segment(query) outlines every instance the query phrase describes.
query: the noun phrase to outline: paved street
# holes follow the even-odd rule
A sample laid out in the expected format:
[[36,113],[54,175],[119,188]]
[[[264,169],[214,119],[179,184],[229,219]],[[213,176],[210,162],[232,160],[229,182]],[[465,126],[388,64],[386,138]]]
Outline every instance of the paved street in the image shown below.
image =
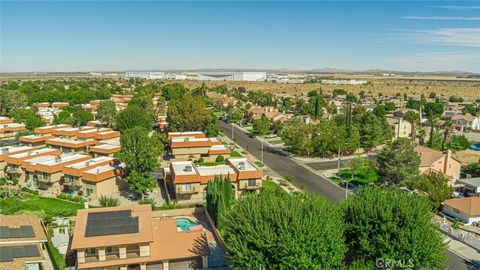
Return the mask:
[[[341,200],[345,195],[345,191],[337,185],[322,177],[299,165],[290,159],[290,157],[283,155],[277,151],[269,148],[264,145],[264,157],[263,161],[266,165],[279,174],[284,177],[288,175],[293,175],[296,179],[294,183],[297,187],[301,184],[305,185],[305,190],[309,192],[319,193],[327,199],[334,202]],[[261,160],[261,141],[255,138],[251,138],[242,130],[235,126],[234,133],[234,141],[257,158]],[[477,269],[473,265],[447,249],[446,253],[447,259],[445,263],[448,269],[461,270],[470,270]],[[309,166],[317,170],[336,168],[337,164],[336,161],[329,161],[325,162],[318,162],[307,164]],[[225,136],[232,138],[232,125],[218,121],[221,128],[223,129]]]
[[[311,192],[319,193],[329,200],[334,201],[338,201],[345,196],[345,191],[325,178],[318,175],[301,166],[294,162],[287,156],[282,155],[277,151],[264,145],[264,158],[263,162],[273,170],[284,177],[288,175],[291,175],[295,177],[295,181],[293,184],[298,187],[302,184],[304,185],[306,191]],[[261,160],[261,141],[254,138],[250,138],[245,132],[237,127],[235,127],[234,134],[234,141],[245,149],[247,149],[252,155]],[[223,128],[224,133],[227,137],[232,138],[232,125],[219,121],[219,125]]]

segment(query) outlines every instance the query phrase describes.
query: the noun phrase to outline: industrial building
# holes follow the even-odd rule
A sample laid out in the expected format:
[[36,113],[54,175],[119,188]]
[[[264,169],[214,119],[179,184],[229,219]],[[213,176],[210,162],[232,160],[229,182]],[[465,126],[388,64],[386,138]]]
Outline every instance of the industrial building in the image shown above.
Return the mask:
[[151,80],[159,80],[166,79],[166,73],[164,72],[148,72],[138,71],[134,71],[132,72],[125,72],[125,78],[128,79],[133,78],[137,78]]
[[198,75],[197,80],[202,81],[264,81],[267,79],[266,72],[199,72]]

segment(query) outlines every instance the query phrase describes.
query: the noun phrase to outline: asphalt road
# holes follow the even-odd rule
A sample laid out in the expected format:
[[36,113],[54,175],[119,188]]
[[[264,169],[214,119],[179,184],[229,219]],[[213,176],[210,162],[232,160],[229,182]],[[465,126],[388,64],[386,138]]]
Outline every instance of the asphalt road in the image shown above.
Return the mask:
[[[297,187],[303,184],[307,192],[319,193],[327,199],[331,201],[338,201],[345,197],[345,191],[337,185],[322,177],[308,170],[294,162],[287,156],[281,154],[273,148],[268,148],[264,143],[264,157],[263,162],[274,171],[284,177],[290,175],[294,176],[296,180],[292,183]],[[234,134],[234,141],[249,152],[258,159],[261,159],[261,154],[262,142],[254,138],[250,138],[245,132],[237,127],[235,127]],[[219,121],[219,125],[223,128],[224,134],[230,138],[232,138],[232,125]]]
[[[307,192],[317,193],[323,196],[328,200],[336,202],[345,197],[345,191],[337,185],[299,165],[293,161],[287,156],[283,155],[274,149],[268,148],[264,143],[264,149],[263,162],[274,171],[283,177],[290,175],[296,176],[293,184],[298,187],[299,185],[303,184]],[[262,142],[254,138],[250,138],[245,132],[237,127],[234,127],[234,141],[257,158],[261,160],[261,154]],[[478,269],[469,262],[465,260],[448,250],[445,253],[447,259],[445,263],[448,269],[461,270],[469,270]],[[307,165],[317,170],[336,168],[337,164],[335,160],[322,163],[311,163]],[[224,123],[223,121],[218,121],[220,126],[227,137],[232,138],[232,125]]]

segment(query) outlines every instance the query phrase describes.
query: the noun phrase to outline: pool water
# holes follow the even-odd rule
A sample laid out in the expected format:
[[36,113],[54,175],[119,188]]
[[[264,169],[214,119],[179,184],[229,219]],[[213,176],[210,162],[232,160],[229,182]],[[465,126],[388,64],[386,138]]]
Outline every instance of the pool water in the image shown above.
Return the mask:
[[176,226],[181,228],[183,232],[184,231],[189,231],[189,228],[193,226],[199,225],[199,223],[198,223],[186,218],[179,218],[177,219],[176,220]]

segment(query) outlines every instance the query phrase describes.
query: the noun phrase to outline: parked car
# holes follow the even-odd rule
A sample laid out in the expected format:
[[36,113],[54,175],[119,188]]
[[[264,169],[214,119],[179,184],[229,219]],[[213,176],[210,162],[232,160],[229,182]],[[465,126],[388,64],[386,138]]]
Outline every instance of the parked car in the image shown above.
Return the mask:
[[251,138],[256,138],[256,135],[254,133],[250,133],[247,135]]
[[476,151],[480,151],[480,143],[476,144],[474,144],[469,147],[470,149]]
[[265,136],[266,139],[270,139],[275,138],[278,136],[275,134],[269,134]]

